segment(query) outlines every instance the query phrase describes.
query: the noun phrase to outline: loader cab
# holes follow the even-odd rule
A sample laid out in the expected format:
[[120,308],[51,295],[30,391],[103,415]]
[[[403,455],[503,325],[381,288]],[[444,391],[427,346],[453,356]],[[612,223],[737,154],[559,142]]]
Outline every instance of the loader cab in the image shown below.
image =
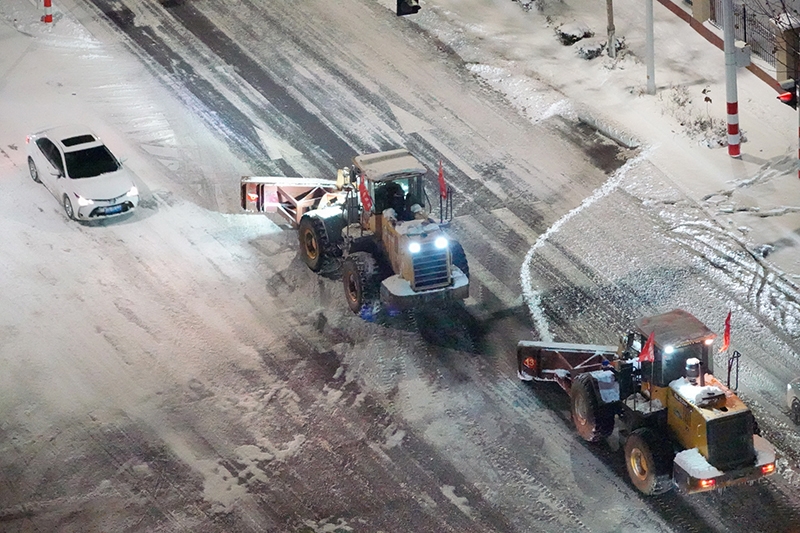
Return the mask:
[[381,234],[383,212],[387,209],[394,209],[396,221],[411,220],[415,219],[412,207],[416,204],[424,208],[424,195],[422,179],[428,170],[406,149],[397,149],[379,153],[358,155],[353,158],[354,171],[365,179],[369,194],[373,201],[371,213],[365,213],[369,218],[369,229],[376,234]]
[[664,314],[640,319],[636,324],[636,331],[631,334],[631,353],[635,353],[637,358],[650,333],[654,333],[654,362],[641,362],[641,379],[658,387],[667,387],[673,381],[687,375],[687,361],[694,358],[700,361],[700,372],[713,374],[713,360],[711,348],[716,335],[690,313],[677,309]]
[[402,221],[414,220],[414,205],[422,205],[422,175],[412,175],[398,178],[388,181],[371,182],[374,193],[374,210],[376,214],[381,214],[387,209],[393,209],[396,220]]

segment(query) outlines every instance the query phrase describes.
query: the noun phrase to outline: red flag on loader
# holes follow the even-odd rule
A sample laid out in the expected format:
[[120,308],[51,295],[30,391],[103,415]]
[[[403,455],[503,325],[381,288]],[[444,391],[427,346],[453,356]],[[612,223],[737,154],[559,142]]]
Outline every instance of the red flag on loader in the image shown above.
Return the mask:
[[365,212],[372,212],[373,202],[371,197],[366,186],[366,180],[362,174],[359,185],[359,191],[361,202]]
[[724,328],[723,340],[722,345],[719,350],[720,353],[728,350],[730,346],[731,324],[731,312],[730,310],[725,321]]
[[638,362],[654,362],[654,332],[651,332],[638,358]]
[[439,171],[438,176],[440,191],[440,195],[442,199],[447,199],[447,186],[444,177],[442,162],[440,159],[439,164]]

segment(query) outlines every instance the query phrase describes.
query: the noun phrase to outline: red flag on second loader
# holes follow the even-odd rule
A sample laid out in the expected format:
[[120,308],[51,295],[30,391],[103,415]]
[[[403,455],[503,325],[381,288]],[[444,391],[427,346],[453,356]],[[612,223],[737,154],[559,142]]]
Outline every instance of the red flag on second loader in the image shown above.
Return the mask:
[[438,176],[440,191],[440,195],[442,199],[447,199],[447,186],[445,182],[442,163],[440,159],[439,164],[439,171]]
[[731,312],[730,310],[725,321],[723,339],[722,345],[719,350],[720,353],[728,350],[730,346],[731,324]]
[[373,202],[371,197],[366,186],[366,180],[362,174],[359,185],[359,191],[361,202],[365,212],[371,212],[373,206]]
[[639,355],[638,360],[640,362],[654,362],[654,332],[651,332],[646,342]]

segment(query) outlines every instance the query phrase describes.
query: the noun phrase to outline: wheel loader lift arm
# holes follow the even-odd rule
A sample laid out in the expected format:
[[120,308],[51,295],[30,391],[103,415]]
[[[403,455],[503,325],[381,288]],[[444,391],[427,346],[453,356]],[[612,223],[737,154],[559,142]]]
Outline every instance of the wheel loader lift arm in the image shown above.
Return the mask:
[[246,212],[269,213],[277,213],[284,217],[293,227],[297,228],[303,215],[308,211],[325,205],[339,193],[336,182],[331,180],[313,179],[298,177],[241,177],[241,206]]

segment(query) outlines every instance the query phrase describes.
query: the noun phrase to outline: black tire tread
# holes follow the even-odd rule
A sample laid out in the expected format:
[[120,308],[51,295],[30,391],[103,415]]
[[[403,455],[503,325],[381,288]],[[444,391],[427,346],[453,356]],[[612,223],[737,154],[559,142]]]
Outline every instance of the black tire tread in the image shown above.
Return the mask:
[[[674,488],[672,474],[674,454],[668,439],[665,435],[658,435],[654,430],[647,428],[640,428],[633,431],[625,443],[625,461],[630,480],[639,491],[646,495],[659,495],[668,492]],[[630,453],[633,447],[638,447],[645,455],[649,457],[648,461],[653,467],[649,483],[641,486],[634,477],[630,469]]]
[[[35,163],[31,157],[27,158],[29,170],[32,179],[37,183],[42,183],[40,178],[38,174],[38,169],[35,164]],[[34,173],[35,170],[35,175]]]
[[[367,252],[356,252],[349,255],[345,261],[343,267],[343,282],[345,290],[345,296],[348,304],[354,313],[358,313],[365,306],[373,305],[379,299],[379,267],[377,262],[373,255]],[[350,275],[354,275],[358,276],[358,285],[361,289],[361,297],[355,308],[352,304],[347,296],[348,287],[347,289],[348,280]]]
[[[570,392],[571,402],[571,410],[573,422],[582,438],[589,442],[597,442],[611,435],[613,431],[615,422],[614,413],[612,408],[601,403],[593,377],[589,374],[579,374],[572,383]],[[586,427],[582,426],[575,414],[575,403],[581,395],[587,407]]]
[[[316,217],[310,216],[304,216],[301,220],[298,229],[298,239],[301,257],[306,265],[314,272],[319,272],[325,264],[328,256],[329,244],[323,221]],[[318,257],[312,258],[307,254],[304,239],[305,232],[309,230],[312,231],[317,244],[318,252]]]
[[468,261],[466,255],[462,246],[459,242],[455,241],[451,241],[450,245],[450,249],[453,266],[454,265],[457,267],[469,278],[469,268]]

